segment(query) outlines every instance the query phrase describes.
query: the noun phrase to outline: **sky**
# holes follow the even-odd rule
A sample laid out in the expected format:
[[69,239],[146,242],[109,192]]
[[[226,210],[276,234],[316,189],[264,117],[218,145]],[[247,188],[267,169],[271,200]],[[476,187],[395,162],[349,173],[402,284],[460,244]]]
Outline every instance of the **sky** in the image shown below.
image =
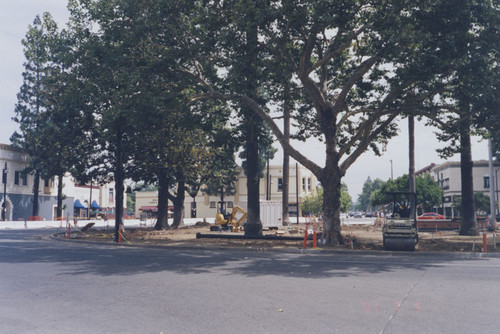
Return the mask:
[[[22,76],[24,59],[23,48],[21,42],[36,15],[45,12],[50,12],[60,29],[64,27],[68,19],[67,2],[63,0],[0,0],[0,143],[9,144],[9,137],[17,130],[17,125],[12,119],[16,102],[16,95],[22,83]],[[344,178],[354,202],[357,199],[367,178],[387,180],[391,178],[391,159],[394,179],[408,172],[408,143],[407,120],[400,122],[400,132],[398,137],[391,140],[385,153],[379,158],[370,152],[364,153],[351,167]],[[436,154],[436,149],[443,147],[447,144],[438,142],[435,136],[436,129],[426,126],[422,123],[417,123],[415,144],[416,150],[416,171],[433,163],[439,164],[445,162]],[[325,158],[324,147],[320,142],[313,140],[304,143],[297,143],[297,147],[309,158],[323,166]],[[487,141],[473,138],[472,160],[488,160]],[[282,164],[282,153],[280,149],[270,164]],[[459,156],[454,156],[448,160],[459,161]]]

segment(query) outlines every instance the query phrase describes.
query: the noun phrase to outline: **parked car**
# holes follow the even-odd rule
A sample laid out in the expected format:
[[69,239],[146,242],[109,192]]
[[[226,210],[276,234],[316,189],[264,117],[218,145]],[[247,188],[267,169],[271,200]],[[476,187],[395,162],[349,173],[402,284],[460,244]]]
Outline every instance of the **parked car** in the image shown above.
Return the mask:
[[418,219],[416,220],[444,220],[445,218],[446,217],[442,215],[434,212],[430,212],[428,213],[424,213],[416,218]]
[[362,214],[359,212],[355,212],[357,213],[354,213],[353,217],[356,218],[362,218]]
[[366,218],[371,218],[377,216],[373,213],[369,212],[368,211],[365,215]]

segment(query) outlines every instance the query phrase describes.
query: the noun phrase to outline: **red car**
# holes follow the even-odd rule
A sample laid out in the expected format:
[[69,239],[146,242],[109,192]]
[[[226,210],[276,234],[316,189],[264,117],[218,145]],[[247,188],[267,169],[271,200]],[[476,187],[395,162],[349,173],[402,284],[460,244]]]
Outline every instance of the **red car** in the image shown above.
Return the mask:
[[445,218],[446,217],[442,215],[434,212],[430,212],[428,213],[424,213],[416,218],[418,219],[416,220],[444,220]]

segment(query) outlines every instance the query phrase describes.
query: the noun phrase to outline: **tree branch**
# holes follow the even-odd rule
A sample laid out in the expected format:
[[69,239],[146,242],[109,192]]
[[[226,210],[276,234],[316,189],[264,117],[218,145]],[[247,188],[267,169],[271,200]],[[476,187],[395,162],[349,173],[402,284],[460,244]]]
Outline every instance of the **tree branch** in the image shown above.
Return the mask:
[[289,143],[279,128],[266,111],[259,106],[255,101],[247,96],[243,95],[235,96],[238,99],[258,115],[269,127],[280,143],[289,153],[292,157],[312,172],[316,177],[321,178],[322,168],[313,162],[303,155],[292,146]]

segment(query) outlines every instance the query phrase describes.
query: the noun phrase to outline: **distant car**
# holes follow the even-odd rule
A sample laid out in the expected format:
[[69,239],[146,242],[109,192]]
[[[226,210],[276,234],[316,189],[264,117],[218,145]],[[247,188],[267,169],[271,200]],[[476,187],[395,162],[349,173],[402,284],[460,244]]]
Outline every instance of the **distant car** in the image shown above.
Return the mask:
[[445,218],[446,217],[442,215],[437,213],[431,212],[427,213],[424,213],[416,218],[418,219],[416,220],[444,220]]
[[367,218],[371,218],[375,216],[373,213],[369,212],[365,214],[366,219]]
[[358,212],[357,212],[355,213],[354,213],[353,217],[356,218],[362,218],[362,214]]

